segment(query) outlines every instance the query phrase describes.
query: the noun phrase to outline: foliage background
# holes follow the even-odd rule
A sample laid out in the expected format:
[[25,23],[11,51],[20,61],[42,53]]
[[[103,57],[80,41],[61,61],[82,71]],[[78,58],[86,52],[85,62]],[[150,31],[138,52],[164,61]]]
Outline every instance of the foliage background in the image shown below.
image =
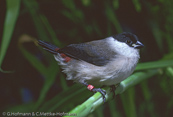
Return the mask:
[[[61,73],[61,69],[57,65],[52,55],[44,51],[33,43],[37,39],[45,40],[53,43],[61,47],[73,43],[79,43],[107,37],[114,34],[120,33],[124,31],[135,33],[140,39],[144,43],[145,47],[141,52],[141,57],[140,62],[144,62],[173,59],[173,38],[172,30],[173,24],[173,9],[171,0],[116,0],[99,1],[83,0],[79,1],[75,0],[61,0],[57,1],[53,0],[14,0],[13,2],[9,0],[2,0],[0,3],[0,34],[1,38],[0,49],[0,64],[1,68],[0,77],[0,91],[1,95],[0,102],[0,110],[4,111],[29,112],[33,111],[50,112],[68,112],[83,102],[93,94],[80,85],[65,80],[65,74]],[[173,69],[169,64],[167,67],[159,69],[161,73],[129,89],[121,95],[117,95],[114,100],[110,100],[88,116],[92,117],[95,116],[117,116],[121,117],[126,116],[150,116],[154,117],[171,116],[173,112]],[[18,8],[19,10],[14,11]]]

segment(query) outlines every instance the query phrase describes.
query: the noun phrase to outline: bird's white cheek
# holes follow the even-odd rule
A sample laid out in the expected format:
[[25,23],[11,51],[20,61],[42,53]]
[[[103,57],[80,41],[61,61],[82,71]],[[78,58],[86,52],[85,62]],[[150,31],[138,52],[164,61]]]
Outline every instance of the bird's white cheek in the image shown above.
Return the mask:
[[108,42],[112,50],[119,54],[120,55],[122,55],[128,57],[138,57],[139,59],[139,50],[132,48],[134,47],[129,47],[126,43],[120,42],[111,37],[109,37],[108,39],[107,37],[107,42]]

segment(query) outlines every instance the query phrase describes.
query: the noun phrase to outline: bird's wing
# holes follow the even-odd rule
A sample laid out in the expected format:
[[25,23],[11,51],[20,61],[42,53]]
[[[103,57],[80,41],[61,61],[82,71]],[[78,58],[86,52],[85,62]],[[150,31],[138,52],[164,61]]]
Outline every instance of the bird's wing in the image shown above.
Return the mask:
[[66,55],[75,59],[82,60],[95,65],[98,66],[102,66],[106,64],[110,61],[110,56],[106,53],[102,51],[106,51],[105,50],[103,46],[99,46],[99,48],[94,44],[90,43],[92,44],[83,43],[81,44],[72,44],[66,47],[59,49],[58,52],[66,54]]

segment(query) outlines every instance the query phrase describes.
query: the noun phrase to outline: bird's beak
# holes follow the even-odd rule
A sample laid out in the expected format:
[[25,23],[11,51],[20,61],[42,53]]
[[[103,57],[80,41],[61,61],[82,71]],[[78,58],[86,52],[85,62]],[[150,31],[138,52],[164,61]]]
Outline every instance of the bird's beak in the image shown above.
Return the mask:
[[136,42],[136,43],[132,45],[133,47],[139,49],[144,47],[144,45],[139,41]]

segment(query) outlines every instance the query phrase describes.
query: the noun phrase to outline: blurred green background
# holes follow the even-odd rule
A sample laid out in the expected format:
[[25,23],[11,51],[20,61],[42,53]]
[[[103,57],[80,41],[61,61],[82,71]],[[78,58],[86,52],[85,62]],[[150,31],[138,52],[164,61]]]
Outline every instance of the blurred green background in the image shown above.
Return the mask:
[[156,75],[145,80],[131,88],[99,107],[92,113],[91,113],[86,116],[93,117],[97,116],[101,117],[105,116],[130,117],[147,117],[170,117],[173,113],[173,70],[172,63],[165,64],[164,67],[159,67],[161,61],[173,60],[173,35],[172,31],[173,23],[173,1],[169,0],[99,0],[26,0],[0,0],[0,7],[0,66],[1,70],[0,75],[0,111],[11,112],[68,112],[80,104],[94,94],[86,89],[86,88],[81,85],[65,80],[65,76],[55,61],[52,55],[46,52],[36,45],[35,40],[39,39],[51,42],[60,47],[73,43],[77,43],[100,39],[125,31],[134,33],[139,37],[140,41],[144,43],[145,47],[141,52],[141,58],[140,60],[141,66],[147,66],[147,69],[140,69],[141,71],[150,70],[153,66],[148,66],[147,62],[157,61],[157,65],[154,68],[160,71]]

